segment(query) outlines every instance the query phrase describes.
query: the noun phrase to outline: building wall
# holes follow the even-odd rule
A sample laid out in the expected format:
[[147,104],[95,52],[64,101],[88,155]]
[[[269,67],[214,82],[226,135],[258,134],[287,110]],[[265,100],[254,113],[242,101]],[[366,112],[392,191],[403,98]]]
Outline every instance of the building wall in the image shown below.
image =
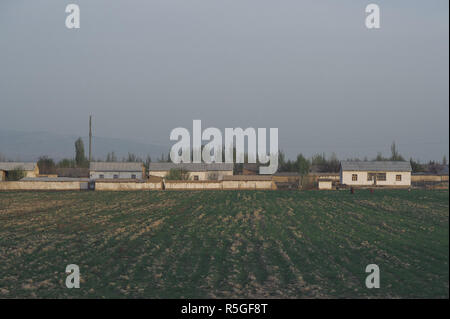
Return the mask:
[[309,173],[308,176],[310,176],[313,180],[317,182],[320,179],[329,179],[335,181],[339,181],[340,179],[340,174],[338,173]]
[[[367,178],[369,172],[365,171],[342,171],[341,174],[341,184],[347,185],[362,186],[370,186],[375,185],[373,181],[368,181]],[[377,180],[376,185],[379,186],[411,186],[411,172],[386,172],[386,181]],[[352,181],[352,177],[353,173],[358,175],[357,181]],[[396,181],[396,175],[402,175],[401,181]],[[382,172],[373,172],[376,173],[384,173]]]
[[5,172],[4,171],[0,171],[0,181],[4,181],[6,178]]
[[300,180],[300,176],[282,176],[272,175],[272,180],[275,182],[298,182]]
[[137,180],[138,179],[143,179],[143,173],[142,171],[128,172],[112,172],[108,171],[108,172],[95,171],[91,171],[90,174],[90,178],[93,179],[100,179],[100,175],[104,175],[103,179],[114,179],[114,175],[118,175],[118,179],[131,179],[132,175],[136,175]]
[[39,175],[39,170],[38,165],[35,165],[35,169],[31,171],[28,170],[24,171],[25,175],[25,177],[29,177],[31,178],[38,177]]
[[[202,181],[206,181],[210,179],[207,177],[211,174],[217,174],[218,178],[218,180],[220,180],[226,175],[231,176],[233,175],[233,171],[202,171],[200,172],[188,172],[189,176],[189,180],[194,180],[194,176],[198,176],[198,180]],[[151,171],[150,170],[149,175],[153,176],[164,177],[170,172],[168,171]]]

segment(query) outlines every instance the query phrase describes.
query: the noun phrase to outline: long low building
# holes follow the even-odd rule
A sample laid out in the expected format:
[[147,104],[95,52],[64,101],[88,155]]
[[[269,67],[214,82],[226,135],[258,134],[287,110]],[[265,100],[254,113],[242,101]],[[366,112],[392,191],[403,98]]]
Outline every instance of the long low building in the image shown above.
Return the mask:
[[35,177],[39,175],[39,169],[37,163],[33,162],[0,162],[0,181],[2,181],[7,180],[9,172],[10,172],[16,169],[19,169],[24,171],[24,177]]
[[90,179],[143,179],[146,177],[145,172],[145,167],[143,163],[139,162],[90,162],[89,175]]
[[342,161],[340,167],[340,182],[342,185],[357,186],[411,186],[411,173],[412,169],[410,163],[405,161],[367,161],[362,162],[352,161]]
[[233,167],[234,167],[232,163],[183,163],[178,164],[174,163],[167,162],[165,163],[149,163],[149,176],[165,177],[169,174],[171,170],[181,170],[187,173],[189,180],[198,180],[202,181],[209,180],[222,180],[224,176],[229,176],[233,175]]

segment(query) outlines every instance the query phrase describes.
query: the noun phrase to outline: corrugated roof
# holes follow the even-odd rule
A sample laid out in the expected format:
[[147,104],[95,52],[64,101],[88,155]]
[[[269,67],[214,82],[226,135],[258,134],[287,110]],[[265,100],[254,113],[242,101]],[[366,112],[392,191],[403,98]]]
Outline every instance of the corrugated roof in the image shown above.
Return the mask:
[[342,161],[341,166],[342,170],[347,171],[410,171],[412,170],[410,162],[404,161],[369,161],[365,162],[347,161]]
[[118,172],[122,171],[123,172],[127,171],[130,172],[141,172],[143,167],[143,163],[139,162],[91,162],[90,165],[90,170],[93,171],[107,171]]
[[88,182],[89,180],[89,178],[79,178],[61,177],[24,177],[26,178],[22,178],[21,181],[27,181],[46,182],[71,182],[75,181],[75,182],[79,181]]
[[300,175],[299,173],[293,172],[275,172],[277,173],[273,174],[274,176],[289,177],[299,177]]
[[272,180],[272,176],[270,175],[227,175],[223,176],[223,178],[224,181],[270,181]]
[[150,163],[149,167],[149,171],[167,171],[173,169],[182,169],[186,171],[196,172],[203,171],[233,171],[233,163],[213,163],[209,164],[205,163],[182,163],[178,164],[174,163]]
[[28,171],[33,171],[35,168],[37,164],[34,162],[0,162],[0,170],[8,171],[13,170],[20,167],[22,169]]

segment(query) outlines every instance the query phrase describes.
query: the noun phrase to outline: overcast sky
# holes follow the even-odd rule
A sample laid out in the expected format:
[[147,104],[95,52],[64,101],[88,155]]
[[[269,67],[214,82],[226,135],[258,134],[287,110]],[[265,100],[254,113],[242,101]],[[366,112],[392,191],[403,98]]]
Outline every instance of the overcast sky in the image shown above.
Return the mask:
[[[94,114],[94,135],[126,138],[144,142],[171,145],[169,134],[173,128],[181,126],[192,130],[192,119],[201,119],[204,127],[279,127],[279,146],[291,157],[299,152],[309,156],[316,152],[337,153],[340,158],[375,156],[378,150],[388,155],[391,142],[396,141],[402,154],[423,160],[448,158],[449,142],[449,31],[449,0],[417,1],[407,0],[373,1],[381,6],[381,30],[369,30],[364,26],[365,8],[371,1],[227,0],[162,0],[156,1],[94,0],[0,0],[0,125],[2,129],[26,131],[46,131],[62,134],[87,135],[88,115]],[[81,29],[71,31],[65,27],[65,5],[77,3],[81,10]]]

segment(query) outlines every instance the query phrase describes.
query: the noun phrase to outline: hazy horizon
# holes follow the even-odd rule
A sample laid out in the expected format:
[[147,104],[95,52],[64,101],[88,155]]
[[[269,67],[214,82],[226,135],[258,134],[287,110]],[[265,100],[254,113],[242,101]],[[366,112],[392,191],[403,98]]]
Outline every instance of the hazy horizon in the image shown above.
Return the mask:
[[[277,127],[279,131],[279,146],[291,159],[299,152],[308,157],[317,153],[336,154],[341,159],[375,157],[378,151],[389,156],[391,143],[395,141],[401,154],[425,162],[449,157],[449,62],[448,1],[375,1],[381,7],[381,30],[367,30],[364,25],[364,8],[369,2],[341,1],[275,1],[265,0],[223,1],[218,0],[98,1],[75,0],[67,2],[52,0],[35,1],[5,0],[0,3],[0,129],[5,131],[46,132],[57,135],[88,136],[88,115],[93,114],[94,136],[116,138],[170,147],[169,133],[173,128],[184,127],[192,131],[192,120],[201,119],[203,128],[250,127]],[[69,31],[65,26],[65,6],[69,3],[79,4],[81,11],[81,29]]]

